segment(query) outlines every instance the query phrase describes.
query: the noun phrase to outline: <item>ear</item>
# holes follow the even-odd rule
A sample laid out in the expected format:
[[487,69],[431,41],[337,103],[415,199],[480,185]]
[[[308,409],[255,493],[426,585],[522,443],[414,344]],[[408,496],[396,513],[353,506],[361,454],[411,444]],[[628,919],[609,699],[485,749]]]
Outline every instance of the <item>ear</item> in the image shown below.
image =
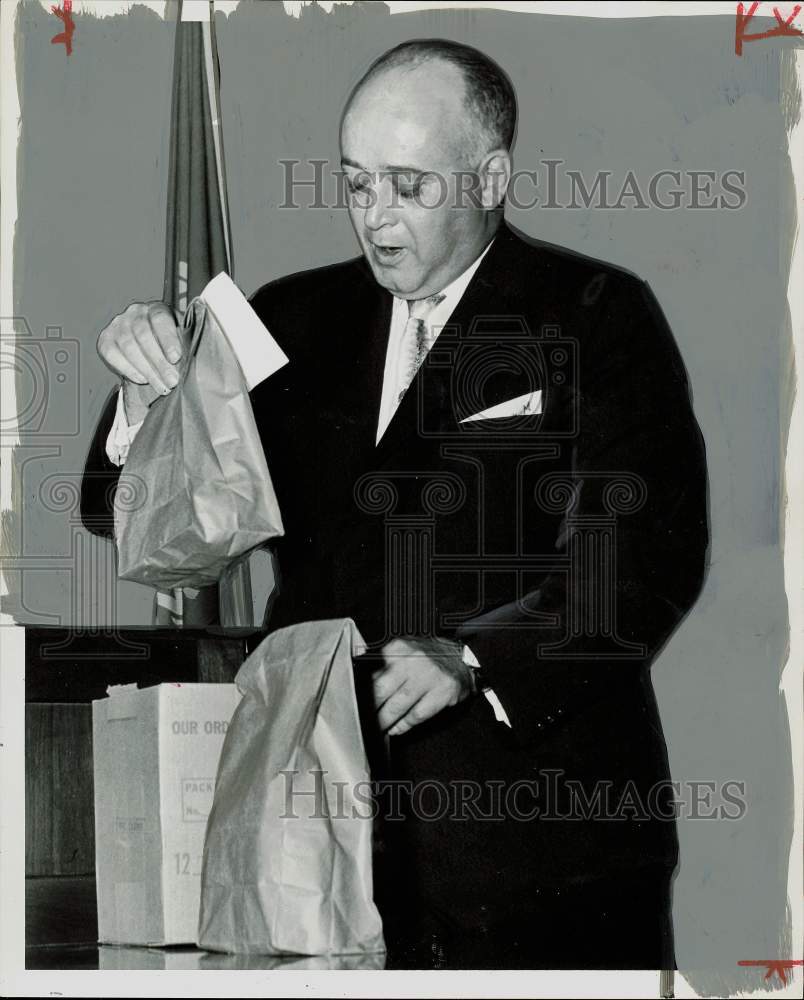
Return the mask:
[[512,170],[512,160],[509,152],[504,149],[496,149],[486,154],[479,166],[478,171],[482,206],[488,210],[494,210],[502,204],[511,178]]

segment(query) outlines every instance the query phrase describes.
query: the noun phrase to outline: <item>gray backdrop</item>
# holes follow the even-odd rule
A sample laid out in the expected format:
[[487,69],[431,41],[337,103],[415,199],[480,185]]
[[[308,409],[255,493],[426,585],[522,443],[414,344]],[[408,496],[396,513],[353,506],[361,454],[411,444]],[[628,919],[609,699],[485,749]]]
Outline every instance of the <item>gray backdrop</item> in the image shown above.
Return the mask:
[[[798,103],[790,85],[789,42],[752,43],[736,58],[733,18],[593,20],[474,10],[414,13],[391,17],[381,4],[286,16],[281,4],[244,2],[233,16],[217,18],[222,77],[222,112],[237,281],[246,293],[276,276],[353,256],[357,248],[344,210],[281,209],[286,181],[280,159],[337,158],[337,123],[346,92],[375,55],[405,38],[438,35],[476,44],[505,66],[518,90],[522,115],[514,158],[519,169],[537,169],[544,158],[560,159],[590,180],[595,170],[611,170],[616,191],[629,169],[644,186],[656,170],[745,170],[747,201],[740,210],[511,210],[511,221],[533,236],[619,263],[649,280],[672,326],[691,377],[695,409],[706,439],[711,486],[711,567],[704,593],[653,669],[675,778],[746,782],[748,809],[740,821],[685,820],[680,827],[682,858],[674,899],[679,966],[704,994],[762,987],[762,970],[738,968],[738,960],[792,957],[784,888],[793,819],[789,727],[778,685],[788,639],[781,542],[780,480],[792,379],[786,292],[794,210],[785,118]],[[37,408],[34,363],[17,380],[21,403],[31,397],[31,436],[15,454],[17,513],[4,527],[25,566],[7,603],[22,621],[94,626],[150,623],[151,591],[115,580],[111,545],[86,535],[77,520],[74,491],[94,425],[115,380],[95,355],[95,337],[106,322],[132,300],[161,296],[173,27],[143,7],[105,20],[78,14],[73,56],[49,42],[59,25],[37,2],[22,6],[17,29],[21,131],[14,309],[31,327],[19,340],[22,351],[49,360],[47,406]],[[56,330],[58,326],[68,354],[67,379],[56,384]]]

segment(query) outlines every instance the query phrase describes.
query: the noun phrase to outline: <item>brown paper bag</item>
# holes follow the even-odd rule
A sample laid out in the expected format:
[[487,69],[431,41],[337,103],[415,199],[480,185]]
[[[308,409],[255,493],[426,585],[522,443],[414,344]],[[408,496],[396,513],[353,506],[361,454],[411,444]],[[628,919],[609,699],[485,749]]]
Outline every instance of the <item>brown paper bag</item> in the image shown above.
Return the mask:
[[381,920],[372,896],[372,827],[368,765],[360,731],[351,660],[364,651],[364,643],[351,619],[342,619],[296,625],[270,634],[247,659],[234,679],[243,696],[229,725],[220,760],[213,803],[207,824],[203,862],[198,944],[204,949],[245,954],[292,954],[311,955],[379,952],[384,948]]
[[156,587],[203,587],[216,582],[227,563],[271,538],[283,534],[281,518],[243,375],[236,357],[215,318],[199,298],[189,305],[184,321],[185,333],[190,346],[178,385],[170,394],[154,401],[133,443],[119,481],[114,502],[114,526],[120,577]]

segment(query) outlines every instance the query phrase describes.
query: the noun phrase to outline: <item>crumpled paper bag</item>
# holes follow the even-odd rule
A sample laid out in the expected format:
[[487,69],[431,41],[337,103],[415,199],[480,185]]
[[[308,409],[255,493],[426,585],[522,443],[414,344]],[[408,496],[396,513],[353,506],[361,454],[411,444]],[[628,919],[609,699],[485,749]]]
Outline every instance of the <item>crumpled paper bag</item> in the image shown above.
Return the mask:
[[191,301],[184,318],[184,335],[190,344],[176,389],[153,402],[132,444],[115,492],[114,525],[119,577],[155,587],[204,587],[216,582],[229,562],[283,532],[281,517],[244,378],[238,362],[212,311],[198,298]]
[[229,725],[221,755],[212,807],[207,823],[202,870],[198,945],[204,949],[244,954],[305,955],[378,952],[384,949],[381,919],[372,897],[372,824],[368,765],[360,729],[351,658],[365,651],[364,641],[350,618],[306,623],[282,629],[268,636],[246,660],[234,680],[243,696]]

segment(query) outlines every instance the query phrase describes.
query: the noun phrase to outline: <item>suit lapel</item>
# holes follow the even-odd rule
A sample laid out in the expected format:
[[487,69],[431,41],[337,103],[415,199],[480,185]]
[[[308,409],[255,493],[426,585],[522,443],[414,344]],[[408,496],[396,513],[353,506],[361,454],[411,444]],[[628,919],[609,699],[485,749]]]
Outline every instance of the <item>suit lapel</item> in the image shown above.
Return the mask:
[[[347,341],[344,347],[353,360],[354,371],[345,373],[344,384],[341,388],[344,393],[346,415],[351,420],[358,447],[371,449],[375,447],[377,425],[379,414],[387,344],[389,334],[393,299],[390,293],[377,284],[365,262],[361,261],[352,315],[346,319]],[[330,377],[337,377],[339,365]]]

